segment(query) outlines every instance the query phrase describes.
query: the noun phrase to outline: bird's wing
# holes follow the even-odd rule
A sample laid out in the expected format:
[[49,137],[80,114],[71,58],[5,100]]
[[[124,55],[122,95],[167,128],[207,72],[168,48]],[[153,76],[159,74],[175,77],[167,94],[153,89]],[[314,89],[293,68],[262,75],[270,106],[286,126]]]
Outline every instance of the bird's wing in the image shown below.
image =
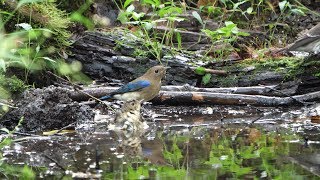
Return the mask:
[[146,80],[137,80],[139,81],[131,82],[114,91],[109,95],[122,94],[128,92],[138,91],[139,90],[150,86],[151,84],[151,82]]

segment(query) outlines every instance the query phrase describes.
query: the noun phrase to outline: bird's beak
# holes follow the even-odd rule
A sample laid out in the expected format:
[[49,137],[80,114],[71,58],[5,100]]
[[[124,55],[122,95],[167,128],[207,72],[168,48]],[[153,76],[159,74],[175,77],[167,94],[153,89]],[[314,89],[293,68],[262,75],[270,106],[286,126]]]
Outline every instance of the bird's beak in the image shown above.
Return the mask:
[[166,70],[171,68],[172,67],[168,66],[164,68],[166,69]]

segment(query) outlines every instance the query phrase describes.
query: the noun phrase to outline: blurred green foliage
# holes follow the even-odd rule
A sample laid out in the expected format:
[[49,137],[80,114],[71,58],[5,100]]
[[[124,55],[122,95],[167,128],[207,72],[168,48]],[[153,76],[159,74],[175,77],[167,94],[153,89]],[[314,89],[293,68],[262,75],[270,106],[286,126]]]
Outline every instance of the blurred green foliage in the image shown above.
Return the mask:
[[[80,81],[89,79],[81,73],[82,65],[78,61],[71,64],[65,63],[59,56],[59,54],[66,54],[65,50],[71,43],[70,39],[71,33],[68,29],[71,24],[70,16],[66,12],[57,8],[55,1],[45,0],[22,0],[18,2],[14,1],[8,1],[1,5],[0,15],[2,15],[0,18],[0,46],[0,77],[4,83],[0,83],[0,97],[6,99],[11,98],[10,93],[18,93],[28,86],[21,82],[27,83],[29,78],[30,74],[37,73],[46,70],[51,70],[60,75],[68,77],[69,79]],[[9,74],[19,75],[22,80],[18,82],[17,78],[10,78]],[[7,72],[9,68],[10,73]]]

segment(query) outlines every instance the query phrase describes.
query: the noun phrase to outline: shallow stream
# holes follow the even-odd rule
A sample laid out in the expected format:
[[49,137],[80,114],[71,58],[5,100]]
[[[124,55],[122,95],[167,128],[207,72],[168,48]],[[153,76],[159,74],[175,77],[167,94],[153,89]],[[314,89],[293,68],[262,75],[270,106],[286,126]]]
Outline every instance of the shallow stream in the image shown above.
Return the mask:
[[[126,134],[119,135],[113,132],[107,131],[106,120],[101,120],[94,123],[84,122],[78,123],[75,130],[62,131],[58,134],[49,136],[39,135],[13,135],[14,142],[3,148],[3,159],[10,164],[29,165],[36,171],[39,178],[55,178],[128,179],[251,179],[318,179],[320,175],[320,126],[314,114],[317,109],[317,104],[310,107],[284,108],[273,108],[241,106],[223,106],[175,107],[153,106],[145,107],[152,118],[148,118],[149,127],[144,135]],[[108,118],[113,118],[111,114]]]

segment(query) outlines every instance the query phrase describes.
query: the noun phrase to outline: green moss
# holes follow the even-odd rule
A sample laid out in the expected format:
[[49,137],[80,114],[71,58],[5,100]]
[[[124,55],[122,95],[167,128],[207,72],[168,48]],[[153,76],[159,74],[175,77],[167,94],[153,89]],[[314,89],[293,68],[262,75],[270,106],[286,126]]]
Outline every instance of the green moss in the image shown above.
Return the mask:
[[[307,67],[302,58],[282,57],[284,58],[280,58],[274,59],[275,58],[263,59],[248,59],[236,64],[231,64],[221,68],[230,74],[226,76],[218,76],[212,79],[212,83],[220,87],[229,87],[238,86],[238,83],[241,77],[245,76],[250,79],[253,79],[261,73],[267,71],[276,72],[280,74],[284,74],[285,79],[288,80],[293,79],[302,74],[306,73],[311,74],[312,69],[310,66],[310,64],[316,64],[317,62],[310,62]],[[244,69],[250,67],[254,67],[253,71],[245,71]],[[312,74],[316,75],[316,71]],[[317,75],[320,75],[319,70]],[[317,67],[313,69],[318,69]]]
[[16,24],[24,23],[28,23],[35,29],[39,28],[45,31],[37,31],[38,33],[43,32],[44,37],[37,36],[37,44],[47,46],[45,47],[50,47],[50,46],[62,48],[65,46],[69,46],[71,43],[68,39],[72,36],[68,29],[71,24],[70,20],[67,13],[57,8],[55,3],[51,1],[44,1],[36,3],[27,3],[16,10],[17,5],[18,5],[16,1],[8,1],[8,3],[2,4],[0,2],[0,9],[3,9],[4,12],[1,20],[5,23],[5,28],[7,33],[13,32],[17,30]]
[[61,10],[56,7],[55,3],[44,2],[42,3],[35,3],[32,5],[35,10],[42,15],[43,15],[43,19],[46,21],[40,21],[40,26],[48,29],[52,31],[54,35],[53,36],[52,38],[54,39],[58,46],[68,46],[72,43],[69,40],[71,34],[67,29],[71,23],[70,19],[68,18],[68,14],[64,11]]
[[0,74],[0,98],[2,99],[6,99],[10,98],[11,95],[14,95],[19,94],[25,90],[28,86],[21,80],[15,76],[8,77],[4,76],[6,75]]
[[276,58],[258,59],[260,60],[253,59],[249,59],[244,61],[240,64],[240,68],[243,68],[249,66],[254,66],[255,68],[254,72],[259,72],[267,70],[269,71],[273,71],[286,74],[285,75],[286,80],[287,79],[291,79],[304,72],[303,62],[303,58],[291,57],[284,57],[280,58]]

